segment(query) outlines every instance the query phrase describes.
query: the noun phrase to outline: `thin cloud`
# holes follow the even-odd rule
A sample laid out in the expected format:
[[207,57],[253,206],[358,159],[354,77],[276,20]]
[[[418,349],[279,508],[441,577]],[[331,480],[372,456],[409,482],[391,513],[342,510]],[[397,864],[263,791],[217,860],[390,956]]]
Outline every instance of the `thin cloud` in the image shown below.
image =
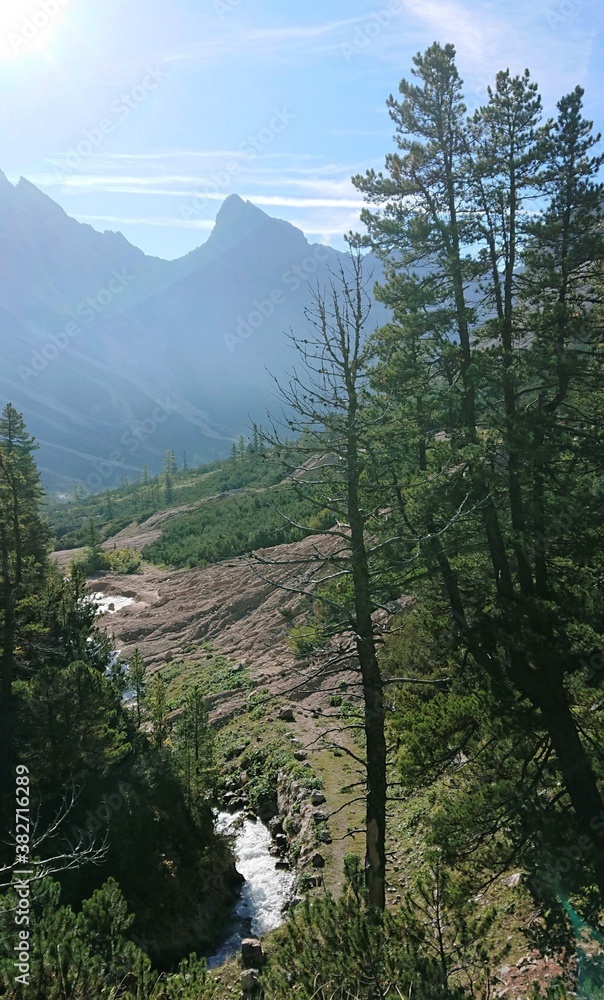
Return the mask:
[[[103,178],[103,183],[100,189],[105,194],[125,194],[145,196],[190,199],[202,197],[204,200],[222,202],[229,193],[228,189],[207,191],[204,186],[208,182],[200,179],[197,186],[191,188],[173,189],[151,186],[152,182],[139,180],[136,185],[118,182]],[[358,198],[346,197],[298,197],[286,194],[266,195],[253,192],[239,192],[241,197],[260,206],[293,208],[361,208],[364,202]],[[88,193],[93,185],[75,183],[66,185],[71,193]],[[313,186],[313,190],[322,192],[322,185],[318,183]],[[341,191],[340,184],[336,190]]]
[[454,0],[404,0],[408,13],[425,25],[438,36],[454,39],[457,48],[461,55],[482,69],[487,51],[492,49],[494,43],[503,42],[510,32],[510,25],[495,13],[492,7],[487,10],[479,4],[474,4],[470,7]]
[[177,218],[155,217],[128,217],[104,215],[86,215],[78,214],[78,221],[85,222],[103,222],[121,225],[140,225],[169,228],[184,228],[210,231],[214,226],[214,220],[186,220]]
[[[259,206],[292,208],[361,208],[365,203],[357,198],[332,198],[310,197],[306,198],[284,195],[267,196],[254,193],[238,192],[242,198]],[[104,193],[129,194],[151,196],[163,196],[172,198],[187,199],[201,198],[208,201],[221,202],[227,197],[230,191],[205,191],[201,185],[197,189],[178,190],[132,187],[118,185],[114,187],[104,188]]]
[[[108,162],[114,161],[130,160],[139,162],[186,158],[213,159],[242,156],[242,148],[237,149],[199,150],[181,149],[169,150],[152,153],[107,153],[103,161]],[[276,159],[309,160],[317,158],[316,154],[304,153],[289,153],[285,152],[275,153],[263,151],[262,159]]]
[[297,25],[273,28],[251,28],[241,31],[215,33],[201,41],[196,41],[162,56],[162,63],[170,63],[208,58],[235,57],[240,54],[269,55],[282,58],[285,51],[319,51],[316,46],[309,49],[308,43],[315,43],[322,40],[330,42],[322,50],[335,49],[347,30],[353,27],[367,22],[367,15],[309,25]]
[[[405,9],[417,28],[428,29],[431,38],[455,44],[469,97],[486,92],[487,83],[493,83],[497,70],[509,68],[514,72],[521,72],[528,66],[545,96],[558,95],[578,82],[585,82],[592,54],[593,39],[597,29],[584,9],[589,5],[583,0],[575,0],[570,14],[562,0],[538,0],[530,5],[513,0],[502,9],[489,2],[464,2],[460,0],[404,0]],[[385,48],[389,57],[396,57],[396,38],[392,36],[386,42]],[[426,30],[417,34],[419,47],[426,45]],[[536,45],[534,40],[546,36],[548,44]]]

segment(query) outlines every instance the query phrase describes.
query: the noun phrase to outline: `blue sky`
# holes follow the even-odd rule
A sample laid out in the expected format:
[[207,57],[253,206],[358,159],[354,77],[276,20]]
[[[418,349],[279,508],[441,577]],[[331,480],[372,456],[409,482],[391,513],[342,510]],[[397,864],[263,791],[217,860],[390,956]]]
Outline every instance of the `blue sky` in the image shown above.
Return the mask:
[[349,181],[351,173],[381,165],[393,132],[384,101],[410,69],[412,55],[435,41],[454,42],[470,108],[479,104],[498,68],[529,69],[541,88],[547,113],[554,112],[556,99],[579,83],[586,88],[586,111],[600,128],[604,93],[603,10],[598,0],[404,0],[306,0],[287,4],[282,0],[48,0],[4,0],[10,12],[0,14],[0,125],[2,137],[0,167],[14,183],[21,174],[43,189],[70,214],[100,230],[118,230],[148,253],[170,258],[184,254],[206,240],[221,201],[233,191],[253,201],[270,214],[293,222],[314,241],[338,244],[342,233],[356,227],[361,200]]

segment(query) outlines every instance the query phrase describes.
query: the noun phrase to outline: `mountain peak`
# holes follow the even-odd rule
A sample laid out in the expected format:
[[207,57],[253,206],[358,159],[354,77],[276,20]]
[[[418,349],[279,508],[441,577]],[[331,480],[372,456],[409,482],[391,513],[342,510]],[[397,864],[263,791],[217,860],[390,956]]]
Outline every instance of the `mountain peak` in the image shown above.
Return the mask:
[[0,230],[4,230],[6,223],[6,214],[9,210],[13,202],[14,194],[14,188],[4,173],[0,170],[0,211],[2,214],[2,218],[0,221]]
[[264,212],[249,201],[243,199],[237,194],[231,194],[223,202],[218,212],[215,223],[215,230],[231,229],[244,225],[258,225],[266,221],[268,217]]

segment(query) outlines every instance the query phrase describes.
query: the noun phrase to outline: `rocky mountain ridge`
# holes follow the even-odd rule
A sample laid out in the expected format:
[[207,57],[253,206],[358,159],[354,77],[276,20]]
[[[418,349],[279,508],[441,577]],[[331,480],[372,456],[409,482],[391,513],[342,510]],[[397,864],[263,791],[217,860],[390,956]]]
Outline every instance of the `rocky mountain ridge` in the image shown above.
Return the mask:
[[303,329],[313,286],[326,284],[330,270],[346,263],[345,256],[332,248],[308,242],[302,232],[233,194],[222,204],[210,237],[202,246],[176,261],[149,257],[116,232],[100,232],[69,217],[56,203],[23,178],[14,186],[0,172],[0,394],[24,413],[28,427],[40,443],[39,463],[48,488],[69,492],[78,481],[91,493],[139,475],[144,465],[158,472],[168,447],[196,464],[227,455],[233,441],[255,421],[261,422],[274,399],[268,370],[282,378],[295,357],[284,331]]

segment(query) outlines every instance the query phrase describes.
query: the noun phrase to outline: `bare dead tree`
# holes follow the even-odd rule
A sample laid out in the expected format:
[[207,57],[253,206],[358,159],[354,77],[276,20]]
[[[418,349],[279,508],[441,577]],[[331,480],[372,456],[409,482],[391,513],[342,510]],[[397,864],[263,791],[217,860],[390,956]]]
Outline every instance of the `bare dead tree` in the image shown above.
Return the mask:
[[[34,883],[46,877],[62,872],[79,868],[86,864],[100,865],[106,860],[109,844],[107,831],[100,841],[96,839],[92,832],[79,828],[74,828],[74,835],[71,839],[63,833],[63,838],[66,848],[55,853],[47,853],[47,847],[56,837],[60,836],[80,796],[80,790],[73,785],[64,795],[52,819],[42,827],[39,812],[34,816],[30,829],[29,857],[26,868],[29,873],[26,878],[27,883]],[[9,888],[12,882],[14,869],[23,869],[23,864],[15,862],[0,864],[0,889]],[[16,842],[13,836],[9,835],[5,843],[16,850]]]
[[[297,525],[305,534],[327,536],[334,541],[328,554],[318,548],[308,561],[311,571],[306,584],[294,592],[311,594],[331,606],[335,623],[332,632],[349,633],[360,674],[366,747],[365,762],[366,794],[365,798],[366,878],[370,903],[381,910],[385,905],[387,762],[383,684],[378,660],[376,634],[373,616],[378,606],[370,564],[371,524],[382,501],[365,506],[367,494],[363,487],[371,429],[381,417],[364,406],[371,356],[367,332],[372,303],[367,289],[371,276],[366,275],[361,252],[354,247],[348,256],[349,270],[340,265],[339,272],[332,273],[328,288],[315,290],[312,307],[305,313],[311,329],[307,338],[290,335],[301,365],[292,372],[286,385],[277,384],[284,417],[263,438],[274,450],[290,453],[290,486],[320,511],[329,511],[336,525],[326,529]],[[325,588],[346,577],[352,579],[352,599],[349,607],[331,598]],[[257,556],[257,572],[270,581],[270,560]]]
[[[382,678],[377,647],[391,630],[392,606],[389,572],[384,556],[395,546],[400,581],[405,564],[412,578],[424,547],[432,547],[443,531],[474,512],[466,496],[446,527],[426,535],[405,517],[391,536],[383,537],[384,511],[398,506],[400,486],[389,477],[381,478],[375,450],[380,448],[380,428],[388,414],[369,389],[369,376],[375,374],[375,361],[369,337],[372,302],[368,290],[371,278],[358,247],[352,246],[347,265],[331,275],[327,289],[315,289],[312,307],[305,312],[309,327],[305,336],[289,335],[300,361],[284,384],[275,379],[276,393],[282,405],[282,416],[270,419],[270,431],[254,428],[288,475],[278,489],[292,492],[320,515],[320,522],[328,512],[331,524],[298,523],[284,513],[284,520],[317,543],[298,557],[255,552],[252,567],[259,578],[284,591],[319,603],[328,613],[325,650],[315,650],[313,674],[288,691],[302,690],[311,679],[358,671],[358,679],[351,683],[362,709],[362,722],[339,726],[339,732],[363,729],[365,736],[365,760],[330,736],[329,745],[346,753],[360,767],[366,790],[366,878],[371,904],[382,909],[385,903],[387,764],[384,685],[423,683],[446,687],[448,679]],[[351,586],[343,598],[337,588],[348,580]],[[291,567],[299,568],[298,581],[291,581]]]

